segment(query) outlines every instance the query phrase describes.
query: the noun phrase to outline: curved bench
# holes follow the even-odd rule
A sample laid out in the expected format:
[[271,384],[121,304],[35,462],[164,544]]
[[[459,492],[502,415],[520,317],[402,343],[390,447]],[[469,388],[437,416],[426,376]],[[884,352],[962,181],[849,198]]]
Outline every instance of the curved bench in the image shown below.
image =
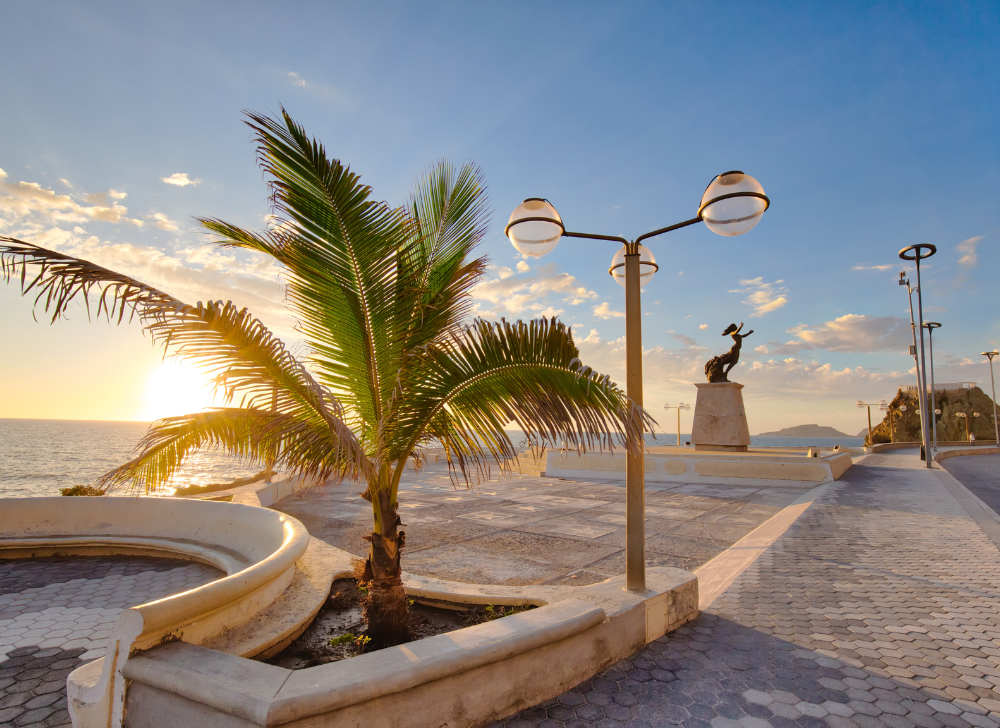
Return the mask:
[[[44,498],[8,499],[0,513],[0,557],[13,558],[65,555],[157,555],[203,562],[224,570],[226,577],[188,591],[125,610],[116,619],[105,657],[78,668],[68,679],[70,709],[76,726],[121,726],[125,691],[122,667],[133,653],[173,640],[201,644],[244,625],[276,603],[296,577],[296,564],[311,545],[307,530],[298,520],[279,512],[237,504],[169,498],[76,498],[52,497]],[[314,612],[304,615],[306,625]]]

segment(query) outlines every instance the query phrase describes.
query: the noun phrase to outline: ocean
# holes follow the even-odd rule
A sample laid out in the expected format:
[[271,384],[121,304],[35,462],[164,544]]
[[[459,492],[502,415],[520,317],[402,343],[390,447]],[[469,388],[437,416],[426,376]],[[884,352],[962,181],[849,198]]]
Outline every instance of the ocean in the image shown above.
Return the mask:
[[[81,484],[90,486],[101,475],[134,457],[133,449],[148,428],[148,423],[88,421],[12,419],[0,419],[0,497],[26,497],[59,495],[59,489]],[[206,452],[191,457],[174,477],[169,487],[160,491],[159,495],[170,495],[176,487],[226,482],[253,474],[255,469],[244,467],[222,454]]]
[[[0,497],[26,497],[59,495],[59,489],[81,484],[92,484],[101,475],[133,457],[133,449],[148,427],[148,423],[54,420],[0,419]],[[220,453],[203,452],[189,459],[161,495],[170,495],[176,487],[226,482],[253,474],[255,467],[248,468]],[[751,437],[752,446],[758,447],[863,446],[863,438],[823,438]],[[676,445],[676,434],[658,433],[655,439],[649,434],[645,439],[649,446]],[[510,432],[516,446],[523,434]],[[690,435],[682,433],[682,442],[690,440]]]

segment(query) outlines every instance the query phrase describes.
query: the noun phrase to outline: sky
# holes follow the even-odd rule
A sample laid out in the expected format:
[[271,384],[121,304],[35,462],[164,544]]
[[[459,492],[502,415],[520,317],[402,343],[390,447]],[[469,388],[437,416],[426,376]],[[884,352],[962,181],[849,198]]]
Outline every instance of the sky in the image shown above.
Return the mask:
[[[1,2],[7,62],[0,71],[0,232],[121,270],[187,301],[223,299],[247,306],[299,351],[293,321],[284,310],[280,269],[263,257],[214,249],[192,221],[195,216],[218,217],[239,225],[263,228],[268,212],[266,191],[240,110],[288,111],[389,203],[402,204],[419,174],[440,159],[477,162],[487,179],[493,216],[483,247],[493,266],[475,292],[477,313],[485,318],[556,316],[572,326],[584,363],[624,383],[624,290],[607,274],[615,244],[567,238],[543,258],[522,259],[502,234],[509,213],[526,197],[547,197],[571,230],[631,237],[693,217],[706,185],[718,173],[738,168],[761,182],[773,204],[756,228],[741,237],[721,237],[699,224],[657,238],[648,244],[661,267],[642,295],[645,405],[670,433],[675,421],[662,404],[693,403],[705,362],[732,344],[720,334],[731,321],[754,329],[730,378],[743,384],[751,434],[811,422],[855,434],[867,424],[855,401],[890,399],[900,384],[913,382],[907,294],[896,282],[905,265],[896,253],[908,244],[933,243],[939,252],[921,267],[925,318],[944,324],[933,337],[936,381],[974,381],[989,390],[989,368],[980,352],[1000,345],[996,275],[1000,267],[1000,4],[990,3],[509,2],[505,3]],[[52,326],[12,284],[0,287],[0,417],[144,420],[208,405],[211,391],[190,367],[163,359],[138,326],[90,322],[82,309]],[[689,433],[692,410],[683,414],[682,430]]]

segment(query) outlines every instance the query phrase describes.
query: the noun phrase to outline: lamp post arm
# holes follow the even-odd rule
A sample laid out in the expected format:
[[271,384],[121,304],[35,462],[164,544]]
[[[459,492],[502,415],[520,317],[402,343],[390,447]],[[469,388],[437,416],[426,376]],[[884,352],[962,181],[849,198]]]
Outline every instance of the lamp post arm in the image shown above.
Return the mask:
[[563,235],[565,237],[571,237],[602,240],[615,242],[619,242],[625,245],[629,245],[629,241],[623,237],[615,236],[608,236],[604,235],[573,232],[564,230]]
[[702,222],[701,216],[670,226],[652,231],[639,236],[635,241],[636,245],[640,244],[643,240],[657,236],[678,229]]

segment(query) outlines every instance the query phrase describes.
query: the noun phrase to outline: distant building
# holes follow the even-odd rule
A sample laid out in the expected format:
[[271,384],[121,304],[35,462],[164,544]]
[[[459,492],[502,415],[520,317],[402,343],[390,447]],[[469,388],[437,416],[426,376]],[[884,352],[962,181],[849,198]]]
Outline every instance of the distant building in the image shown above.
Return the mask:
[[[935,391],[958,391],[976,389],[976,382],[935,382],[934,387]],[[918,387],[914,384],[904,384],[899,387],[899,392],[918,392]]]

